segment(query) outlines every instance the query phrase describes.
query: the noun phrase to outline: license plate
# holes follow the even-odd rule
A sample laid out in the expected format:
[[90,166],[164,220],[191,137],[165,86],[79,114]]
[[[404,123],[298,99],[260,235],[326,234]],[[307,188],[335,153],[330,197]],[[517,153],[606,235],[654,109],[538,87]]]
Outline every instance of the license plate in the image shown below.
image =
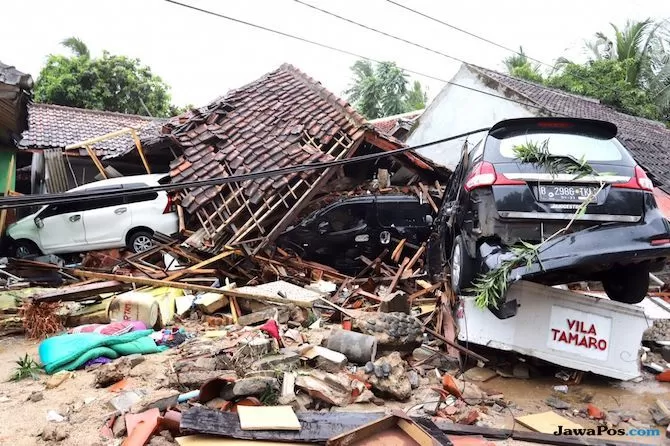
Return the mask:
[[538,200],[545,202],[582,202],[597,192],[597,188],[592,186],[586,186],[568,185],[564,186],[558,185],[538,185]]

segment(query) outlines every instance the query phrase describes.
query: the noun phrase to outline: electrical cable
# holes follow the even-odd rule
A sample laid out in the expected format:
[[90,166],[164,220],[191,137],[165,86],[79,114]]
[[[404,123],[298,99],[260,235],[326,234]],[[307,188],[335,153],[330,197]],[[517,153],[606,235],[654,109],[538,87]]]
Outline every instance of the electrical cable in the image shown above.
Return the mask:
[[[400,37],[355,21],[318,7],[307,3],[301,0],[292,0],[295,2],[347,22],[368,30],[394,39],[422,49],[439,55],[452,60],[468,65],[477,66],[462,59]],[[514,77],[516,81],[532,86],[537,86],[536,84],[527,80],[522,78]],[[416,13],[429,18],[431,17],[416,11],[406,8]],[[403,8],[404,6],[389,0],[386,0]],[[440,21],[436,19],[433,19],[448,26],[453,27],[453,26]],[[519,54],[521,54],[513,50],[503,47],[508,50]],[[565,116],[563,113],[553,113]],[[466,32],[457,28],[459,31]],[[585,81],[588,79],[580,78]],[[528,58],[534,60],[536,59]]]
[[[418,11],[393,0],[385,0],[389,3],[420,16],[470,36],[520,56],[526,57],[528,59],[541,65],[549,67],[552,71],[556,71],[558,69],[556,64],[551,64],[530,56],[486,38],[456,26],[443,21],[420,11]],[[594,80],[579,76],[575,73],[571,74],[576,78],[586,82],[592,82]],[[616,93],[616,90],[609,85],[599,85],[612,93]],[[515,80],[526,83],[526,84],[535,85],[535,84],[522,78],[514,77]],[[566,93],[572,94],[574,93],[567,92]]]
[[221,185],[236,182],[266,178],[295,173],[312,170],[318,170],[362,162],[396,155],[458,139],[471,135],[487,131],[490,127],[486,127],[414,146],[376,153],[358,156],[351,158],[291,166],[277,169],[254,172],[244,174],[178,183],[172,183],[163,185],[140,187],[124,190],[117,190],[98,192],[70,192],[55,194],[44,194],[19,197],[0,197],[0,209],[13,208],[48,204],[69,203],[84,200],[136,195],[148,192],[181,190],[191,188]]
[[523,56],[535,62],[549,67],[555,70],[555,66],[534,58],[525,54],[489,39],[478,35],[474,33],[443,21],[420,11],[415,10],[407,6],[392,0],[385,0],[389,3],[413,13],[433,21],[480,40],[500,48],[518,55]]
[[[346,50],[298,36],[264,26],[256,24],[222,14],[209,10],[174,0],[163,0],[169,3],[211,15],[241,24],[300,41],[306,43],[324,48],[347,55],[377,63],[381,63],[383,61]],[[541,110],[546,110],[544,107],[510,98],[454,82],[428,74],[400,66],[397,67],[409,73],[435,80],[454,86],[497,98],[503,100],[519,104],[524,106]]]
[[439,51],[425,46],[411,41],[386,32],[355,21],[318,7],[305,2],[301,0],[292,0],[295,2],[310,8],[360,27],[408,44],[439,55],[461,63],[468,64],[465,60],[461,59]]

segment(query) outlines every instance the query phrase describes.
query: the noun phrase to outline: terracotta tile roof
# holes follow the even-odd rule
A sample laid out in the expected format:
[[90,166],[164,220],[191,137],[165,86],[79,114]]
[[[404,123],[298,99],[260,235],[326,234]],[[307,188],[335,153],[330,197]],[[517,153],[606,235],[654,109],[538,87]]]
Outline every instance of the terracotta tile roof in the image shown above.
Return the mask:
[[639,164],[647,171],[658,186],[670,193],[670,130],[663,123],[622,113],[594,99],[571,94],[473,65],[467,65],[471,70],[498,83],[524,97],[536,105],[544,108],[548,113],[564,116],[604,120],[614,123],[618,129],[618,138],[627,148]]
[[[29,129],[23,133],[23,138],[18,145],[23,148],[35,148],[39,149],[60,148],[128,127],[139,128],[139,136],[154,135],[167,120],[143,116],[78,108],[47,104],[32,104],[29,108]],[[126,150],[134,143],[128,134],[94,144],[98,156],[111,157]],[[87,154],[82,148],[81,153]]]
[[30,91],[33,86],[33,82],[32,77],[28,74],[22,73],[13,67],[0,62],[0,129],[7,129],[12,133],[18,135],[27,127],[26,112],[26,107],[30,100]]
[[[172,120],[165,129],[171,131],[171,137],[183,150],[183,156],[171,163],[172,182],[184,182],[329,160],[334,158],[317,147],[333,145],[335,136],[345,134],[350,140],[362,137],[361,128],[366,125],[365,119],[346,102],[324,88],[321,84],[291,65],[286,64],[243,87],[232,91],[207,106]],[[315,173],[290,174],[282,178],[268,178],[255,180],[243,186],[245,194],[253,203],[263,195],[285,186],[299,175],[304,178]],[[219,192],[216,187],[192,189],[183,199],[182,204],[191,214]]]
[[369,121],[373,126],[381,132],[391,135],[393,131],[396,127],[400,121],[405,120],[411,121],[415,119],[422,114],[424,110],[422,109],[401,114],[385,117],[374,119]]

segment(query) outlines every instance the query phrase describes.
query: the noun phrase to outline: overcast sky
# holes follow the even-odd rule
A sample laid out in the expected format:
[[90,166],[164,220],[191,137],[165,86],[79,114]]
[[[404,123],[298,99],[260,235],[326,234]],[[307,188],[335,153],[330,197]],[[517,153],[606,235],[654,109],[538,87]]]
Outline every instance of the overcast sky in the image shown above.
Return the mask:
[[[229,90],[243,85],[286,62],[291,63],[321,82],[335,93],[342,94],[350,82],[349,68],[356,58],[211,16],[160,0],[125,0],[103,1],[77,0],[23,0],[3,3],[3,19],[0,28],[0,60],[36,77],[49,54],[66,52],[58,43],[68,36],[77,36],[86,43],[95,57],[103,50],[138,58],[171,86],[173,102],[178,105],[204,105]],[[428,0],[395,0],[400,3],[509,47],[522,46],[528,55],[549,63],[561,56],[583,58],[582,42],[599,30],[610,32],[609,22],[623,25],[627,19],[666,18],[670,15],[670,1],[610,0],[605,1],[583,0],[539,1],[535,0],[468,0],[464,1]],[[362,29],[289,0],[179,0],[199,7],[324,43],[377,59],[394,61],[400,66],[448,80],[458,70],[458,62]],[[501,70],[501,61],[509,52],[403,10],[385,0],[302,0],[340,15],[484,67]],[[428,87],[431,98],[443,87],[440,82],[413,76]]]

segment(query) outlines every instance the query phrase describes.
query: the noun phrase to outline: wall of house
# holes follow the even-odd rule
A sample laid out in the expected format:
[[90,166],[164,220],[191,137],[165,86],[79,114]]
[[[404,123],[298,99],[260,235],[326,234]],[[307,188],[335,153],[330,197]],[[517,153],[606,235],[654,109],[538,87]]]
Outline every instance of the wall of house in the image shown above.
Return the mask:
[[[453,85],[447,84],[422,115],[406,142],[409,146],[421,144],[477,129],[491,126],[497,122],[505,119],[527,117],[534,117],[532,110],[513,102]],[[420,149],[419,153],[437,163],[453,170],[458,162],[463,145],[465,140],[476,145],[486,134],[480,133],[463,138]],[[452,80],[452,82],[499,96],[504,96],[503,92],[488,86],[475,74],[469,70],[466,66],[462,66]]]

